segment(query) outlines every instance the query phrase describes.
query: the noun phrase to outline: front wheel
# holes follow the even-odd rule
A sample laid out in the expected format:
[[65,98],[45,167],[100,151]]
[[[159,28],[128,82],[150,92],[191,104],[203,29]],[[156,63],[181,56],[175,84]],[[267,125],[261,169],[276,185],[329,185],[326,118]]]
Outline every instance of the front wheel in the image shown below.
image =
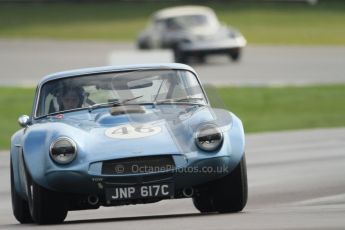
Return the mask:
[[147,41],[138,41],[137,44],[137,48],[141,50],[146,50],[151,49],[151,47]]
[[247,177],[245,155],[243,155],[242,159],[233,171],[228,175],[218,180],[208,183],[203,189],[207,191],[201,193],[193,199],[195,207],[201,212],[212,212],[214,211],[222,213],[237,212],[241,211],[245,206],[247,202],[248,192]]
[[63,222],[67,215],[67,209],[65,201],[63,195],[59,193],[49,190],[35,183],[27,172],[26,174],[27,178],[28,194],[28,200],[30,213],[34,221],[39,224],[55,224]]
[[229,55],[231,59],[231,60],[236,62],[240,60],[241,56],[241,49],[232,49],[231,51],[230,49]]
[[193,197],[193,203],[196,208],[197,209],[202,213],[207,213],[214,212],[216,211],[213,202],[213,197],[208,194],[207,192],[203,191],[201,191]]
[[19,222],[23,224],[26,223],[31,223],[33,222],[33,218],[32,220],[29,209],[28,202],[21,197],[17,192],[15,187],[13,169],[12,162],[11,160],[10,166],[10,170],[11,188],[11,193],[12,207],[13,213],[15,217]]
[[242,211],[245,206],[247,202],[248,192],[247,177],[247,173],[245,155],[243,155],[242,159],[233,171],[228,175],[222,178],[215,183],[213,188],[214,204],[216,210],[221,213],[236,212]]

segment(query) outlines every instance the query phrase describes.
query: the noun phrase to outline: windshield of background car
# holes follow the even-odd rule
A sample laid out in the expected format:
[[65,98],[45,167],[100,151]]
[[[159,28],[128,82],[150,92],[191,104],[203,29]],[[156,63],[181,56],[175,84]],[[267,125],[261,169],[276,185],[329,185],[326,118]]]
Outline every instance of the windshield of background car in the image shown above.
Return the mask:
[[207,26],[211,25],[209,18],[205,15],[186,15],[182,16],[174,17],[167,18],[158,22],[164,22],[165,26],[168,30],[175,30],[188,29],[196,27]]
[[151,103],[167,100],[171,102],[182,100],[187,103],[191,99],[196,98],[198,101],[191,101],[203,104],[207,104],[204,94],[196,77],[193,73],[185,70],[139,70],[141,71],[118,72],[102,74],[97,74],[52,80],[44,84],[41,88],[35,115],[39,117],[47,115],[51,113],[61,112],[81,108],[86,108],[101,103],[124,102],[125,100],[128,104]]

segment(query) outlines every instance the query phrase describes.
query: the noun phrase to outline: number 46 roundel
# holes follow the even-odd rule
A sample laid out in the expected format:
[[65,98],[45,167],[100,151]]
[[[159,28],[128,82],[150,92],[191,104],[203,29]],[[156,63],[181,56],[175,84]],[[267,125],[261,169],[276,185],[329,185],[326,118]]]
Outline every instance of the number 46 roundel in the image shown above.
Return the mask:
[[158,126],[143,125],[133,126],[129,124],[124,124],[126,125],[122,125],[110,128],[106,130],[105,134],[107,137],[114,138],[125,139],[140,138],[149,136],[154,135],[160,132],[161,128]]

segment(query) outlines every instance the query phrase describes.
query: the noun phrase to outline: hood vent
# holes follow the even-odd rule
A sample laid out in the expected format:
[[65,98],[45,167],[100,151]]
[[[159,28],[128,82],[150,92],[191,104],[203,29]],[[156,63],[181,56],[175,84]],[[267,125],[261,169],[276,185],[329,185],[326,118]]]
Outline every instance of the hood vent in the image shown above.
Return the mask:
[[138,113],[145,113],[146,111],[144,106],[136,105],[119,105],[121,106],[112,107],[110,111],[111,115],[119,115],[123,114]]

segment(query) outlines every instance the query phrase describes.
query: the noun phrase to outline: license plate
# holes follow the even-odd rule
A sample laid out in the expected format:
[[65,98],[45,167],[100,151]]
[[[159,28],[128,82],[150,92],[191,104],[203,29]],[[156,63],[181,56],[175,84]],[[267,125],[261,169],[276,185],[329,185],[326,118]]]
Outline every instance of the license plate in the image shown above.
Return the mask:
[[163,197],[170,197],[174,195],[174,191],[173,184],[158,184],[154,185],[146,185],[134,186],[118,187],[110,188],[106,189],[106,199],[111,201],[112,200],[120,200],[135,199]]

